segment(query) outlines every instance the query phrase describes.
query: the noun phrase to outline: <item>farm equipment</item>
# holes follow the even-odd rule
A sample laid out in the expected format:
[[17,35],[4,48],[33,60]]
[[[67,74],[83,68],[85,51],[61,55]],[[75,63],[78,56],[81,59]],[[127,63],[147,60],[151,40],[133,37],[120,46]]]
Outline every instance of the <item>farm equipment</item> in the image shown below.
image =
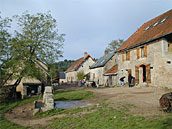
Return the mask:
[[164,94],[163,94],[161,98],[159,100],[160,106],[163,111],[167,112],[171,112],[172,110],[172,92]]

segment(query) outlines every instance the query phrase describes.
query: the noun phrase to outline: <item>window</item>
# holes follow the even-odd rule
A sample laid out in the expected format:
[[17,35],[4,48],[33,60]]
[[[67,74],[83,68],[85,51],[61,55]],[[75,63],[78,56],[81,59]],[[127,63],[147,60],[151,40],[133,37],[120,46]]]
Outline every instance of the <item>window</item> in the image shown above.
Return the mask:
[[160,21],[158,21],[152,26],[155,27],[156,27]]
[[145,45],[139,48],[137,48],[137,59],[145,57],[147,57],[147,45]]
[[168,17],[169,16],[166,17],[162,20],[161,20],[160,24],[161,23],[165,22]]
[[144,57],[144,47],[141,47],[141,57]]
[[122,55],[122,61],[125,62],[123,61],[128,60],[129,62],[130,58],[130,51],[125,51],[127,52],[123,52]]
[[146,32],[152,25],[152,24],[148,26],[145,30]]
[[126,60],[130,60],[130,51],[127,51],[126,54]]

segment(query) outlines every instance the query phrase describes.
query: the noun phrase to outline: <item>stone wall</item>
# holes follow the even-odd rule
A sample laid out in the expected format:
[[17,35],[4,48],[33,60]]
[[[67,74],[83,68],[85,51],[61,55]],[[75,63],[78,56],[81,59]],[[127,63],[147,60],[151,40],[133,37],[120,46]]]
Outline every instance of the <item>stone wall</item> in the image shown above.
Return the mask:
[[[151,76],[150,77],[151,81],[148,85],[156,86],[165,87],[172,85],[172,53],[170,52],[168,52],[168,43],[165,39],[161,39],[150,43],[150,44],[147,45],[147,57],[139,57],[141,58],[137,59],[137,48],[131,49],[130,52],[130,59],[128,62],[127,60],[123,61],[122,52],[120,53],[118,53],[118,71],[119,77],[117,78],[120,78],[124,76],[126,77],[125,80],[127,83],[128,73],[127,69],[131,69],[131,73],[133,77],[136,77],[136,70],[135,66],[138,66],[142,64],[150,64],[150,72]],[[144,85],[142,75],[143,77],[143,71],[142,67],[139,67],[139,84],[142,85],[143,83]],[[118,82],[119,84],[119,79]]]
[[90,69],[90,81],[94,81],[98,84],[100,85],[104,85],[104,75],[103,77],[104,71],[104,67],[97,67],[99,68]]

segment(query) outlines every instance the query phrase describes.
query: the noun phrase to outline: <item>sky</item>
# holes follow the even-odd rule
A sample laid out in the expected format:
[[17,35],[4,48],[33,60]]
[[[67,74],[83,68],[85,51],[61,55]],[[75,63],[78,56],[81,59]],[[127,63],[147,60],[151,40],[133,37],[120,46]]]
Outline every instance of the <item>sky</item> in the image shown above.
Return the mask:
[[66,34],[65,39],[64,45],[62,50],[64,51],[63,58],[59,58],[58,62],[66,59],[71,60],[75,60],[83,56],[85,51],[89,53],[93,58],[98,58],[104,55],[104,50],[112,40],[120,39],[127,40],[141,25],[155,17],[171,9],[172,5],[172,0],[0,0],[0,11],[2,17],[11,17],[16,14],[20,15],[27,10],[32,14],[41,13],[45,13],[51,11],[52,16],[57,20],[57,25],[60,33]]

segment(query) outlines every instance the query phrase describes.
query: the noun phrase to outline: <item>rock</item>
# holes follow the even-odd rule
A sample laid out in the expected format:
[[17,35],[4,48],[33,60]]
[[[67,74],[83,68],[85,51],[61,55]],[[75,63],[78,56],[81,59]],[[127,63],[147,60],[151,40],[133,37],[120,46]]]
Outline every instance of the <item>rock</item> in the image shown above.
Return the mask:
[[41,110],[39,108],[35,108],[33,111],[33,115],[35,115]]

